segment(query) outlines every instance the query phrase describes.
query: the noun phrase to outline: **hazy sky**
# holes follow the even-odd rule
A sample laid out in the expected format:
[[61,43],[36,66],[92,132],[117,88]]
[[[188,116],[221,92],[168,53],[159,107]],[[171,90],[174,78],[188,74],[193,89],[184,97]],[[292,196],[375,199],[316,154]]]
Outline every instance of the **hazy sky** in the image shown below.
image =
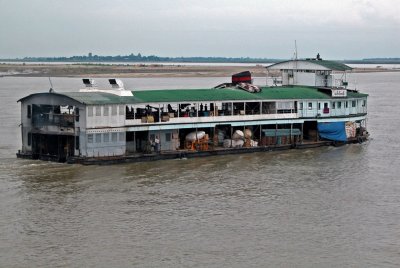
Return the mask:
[[209,56],[287,58],[292,57],[294,49],[294,40],[297,40],[299,58],[315,56],[319,52],[324,59],[351,59],[371,57],[400,57],[400,0],[241,0],[4,0],[0,0],[0,58],[34,56],[62,56],[83,55],[89,52],[100,55],[134,54],[168,56]]

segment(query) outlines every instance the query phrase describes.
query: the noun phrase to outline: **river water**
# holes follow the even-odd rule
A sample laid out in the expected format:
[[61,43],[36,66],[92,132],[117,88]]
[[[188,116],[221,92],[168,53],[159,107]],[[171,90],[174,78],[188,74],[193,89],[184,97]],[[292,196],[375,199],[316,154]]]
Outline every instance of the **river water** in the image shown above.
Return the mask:
[[[16,159],[15,153],[20,147],[20,113],[18,99],[30,93],[48,91],[49,83],[46,78],[26,78],[0,77],[0,267],[398,267],[400,262],[400,158],[398,104],[399,97],[400,73],[374,73],[370,74],[353,74],[352,78],[359,90],[370,94],[368,105],[369,111],[368,128],[372,138],[366,144],[279,152],[263,153],[104,166],[85,166]],[[209,87],[225,81],[229,78],[144,79],[123,79],[128,88],[158,88]],[[72,91],[81,87],[81,80],[73,78],[52,78],[55,91]]]

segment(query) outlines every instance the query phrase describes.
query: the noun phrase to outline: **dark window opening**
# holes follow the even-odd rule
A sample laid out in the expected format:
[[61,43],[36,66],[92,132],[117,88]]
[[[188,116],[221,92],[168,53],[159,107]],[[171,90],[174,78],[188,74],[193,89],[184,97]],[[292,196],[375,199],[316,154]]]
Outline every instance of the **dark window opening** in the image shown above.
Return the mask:
[[32,135],[29,131],[28,136],[28,141],[27,142],[28,146],[31,146],[32,142]]
[[324,103],[323,113],[325,114],[330,112],[329,111],[328,103]]
[[77,108],[79,107],[75,108],[75,117],[76,115],[75,119],[76,117],[76,122],[79,122],[79,108]]
[[166,142],[171,142],[171,133],[166,133],[165,136]]
[[27,117],[30,118],[32,117],[32,114],[31,105],[28,105],[27,108]]

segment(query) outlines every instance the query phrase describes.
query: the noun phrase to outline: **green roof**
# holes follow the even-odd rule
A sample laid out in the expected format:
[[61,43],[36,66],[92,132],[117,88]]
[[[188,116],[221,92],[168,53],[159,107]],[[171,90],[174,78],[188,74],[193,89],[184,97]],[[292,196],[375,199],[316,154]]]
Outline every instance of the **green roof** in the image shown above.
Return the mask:
[[291,87],[274,87],[264,88],[260,94],[263,99],[328,99],[332,96],[319,91],[315,88],[308,87],[302,86],[295,86]]
[[316,61],[312,61],[315,63],[330,69],[333,70],[341,71],[352,70],[352,68],[347,65],[338,62],[326,60],[318,60]]
[[191,89],[187,90],[183,89],[169,90],[155,90],[137,91],[133,92],[134,96],[142,102],[174,102],[197,101],[209,101],[232,100],[248,100],[259,99],[259,94],[250,93],[243,90],[232,88],[225,88],[221,89]]
[[[187,89],[153,90],[149,90],[133,91],[133,96],[119,96],[114,94],[102,92],[77,92],[55,93],[38,93],[30,95],[19,100],[22,101],[32,96],[53,94],[54,95],[65,96],[83,104],[91,105],[114,104],[158,103],[187,102],[225,101],[252,101],[298,99],[332,99],[331,95],[323,92],[314,87],[300,86],[286,86],[282,87],[262,87],[261,93],[250,93],[240,89],[235,88],[209,89]],[[356,98],[367,97],[368,95],[352,91],[348,91],[347,98]]]
[[354,91],[348,91],[347,94],[347,98],[356,98],[367,97],[368,95],[368,94],[356,92]]
[[[267,100],[290,99],[332,99],[330,95],[320,91],[316,88],[304,86],[288,86],[286,87],[263,87],[261,93],[250,93],[236,88],[210,89],[181,89],[159,90],[149,90],[133,91],[133,96],[128,97],[126,96],[122,97],[112,94],[100,92],[81,92],[61,93],[81,103],[90,105],[109,104],[124,104],[147,103],[189,102],[214,101],[256,101]],[[366,94],[348,91],[348,98],[359,98],[369,96]]]
[[[304,60],[300,59],[301,60],[297,60],[297,62],[302,62],[313,63],[321,66],[331,70],[340,71],[352,70],[352,68],[347,65],[344,64],[339,62],[326,60],[317,60],[313,59],[307,60],[309,59]],[[294,60],[290,60],[288,61],[280,62],[266,67],[267,69],[273,67],[278,66],[276,65],[282,64],[293,61]]]

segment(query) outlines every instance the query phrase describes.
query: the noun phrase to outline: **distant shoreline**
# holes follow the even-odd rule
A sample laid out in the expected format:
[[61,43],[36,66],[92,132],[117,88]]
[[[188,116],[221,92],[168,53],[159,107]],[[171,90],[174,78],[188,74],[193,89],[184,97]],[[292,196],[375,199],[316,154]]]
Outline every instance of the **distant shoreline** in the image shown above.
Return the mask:
[[[55,63],[53,64],[66,63],[70,64],[86,62],[91,64],[104,63],[113,64],[117,63],[130,64],[166,64],[178,64],[182,63],[187,64],[212,64],[216,63],[235,64],[255,64],[276,63],[288,60],[287,58],[267,58],[245,57],[198,56],[176,57],[168,57],[153,55],[142,55],[139,53],[136,55],[132,53],[128,55],[96,55],[89,53],[86,55],[77,55],[68,57],[64,56],[48,57],[32,57],[16,58],[0,59],[0,62],[29,63]],[[377,57],[375,58],[351,59],[328,59],[346,64],[374,64],[378,65],[385,64],[400,64],[400,57]]]
[[[155,64],[136,64],[132,65],[122,64],[115,65],[111,64],[60,64],[38,63],[30,64],[0,63],[0,76],[38,77],[108,77],[127,78],[150,77],[225,77],[230,76],[235,73],[248,70],[252,73],[253,77],[264,77],[268,74],[266,68],[260,64],[253,66],[235,66],[195,65],[166,65],[154,63]],[[354,68],[352,73],[383,72],[399,72],[400,69],[385,68],[377,66],[373,68]]]

